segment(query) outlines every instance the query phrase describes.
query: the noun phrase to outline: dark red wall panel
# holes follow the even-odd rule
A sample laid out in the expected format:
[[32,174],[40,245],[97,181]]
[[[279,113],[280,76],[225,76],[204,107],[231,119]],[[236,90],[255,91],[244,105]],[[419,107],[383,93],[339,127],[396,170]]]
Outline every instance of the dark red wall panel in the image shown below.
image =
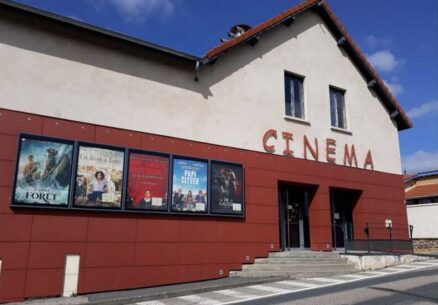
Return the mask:
[[[311,250],[331,250],[331,230],[329,186],[363,191],[354,209],[355,228],[359,238],[365,223],[371,223],[377,227],[372,233],[377,238],[386,238],[388,232],[384,225],[385,219],[391,218],[395,224],[394,237],[407,238],[407,224],[401,176],[322,163],[155,135],[22,113],[0,109],[0,170],[0,257],[3,262],[0,278],[0,303],[33,297],[56,296],[62,293],[65,254],[80,254],[79,293],[125,289],[217,278],[227,276],[230,270],[240,269],[243,263],[252,263],[256,257],[266,257],[269,251],[279,251],[278,183],[309,184],[314,191],[309,208],[310,218]],[[245,166],[245,187],[246,219],[234,219],[217,217],[156,215],[121,213],[10,209],[10,203],[18,137],[19,132],[135,148],[241,163]]]

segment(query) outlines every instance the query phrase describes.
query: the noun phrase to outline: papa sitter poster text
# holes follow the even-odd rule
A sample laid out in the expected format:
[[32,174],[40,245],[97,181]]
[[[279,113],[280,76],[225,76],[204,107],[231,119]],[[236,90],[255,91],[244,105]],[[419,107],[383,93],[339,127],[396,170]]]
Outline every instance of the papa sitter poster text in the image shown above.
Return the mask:
[[173,160],[173,164],[172,209],[178,211],[205,212],[207,207],[207,183],[208,163],[200,161],[177,158]]
[[45,141],[23,137],[21,139],[17,177],[14,195],[14,203],[35,204],[67,205],[68,201],[71,175],[71,165],[73,145],[54,141]]

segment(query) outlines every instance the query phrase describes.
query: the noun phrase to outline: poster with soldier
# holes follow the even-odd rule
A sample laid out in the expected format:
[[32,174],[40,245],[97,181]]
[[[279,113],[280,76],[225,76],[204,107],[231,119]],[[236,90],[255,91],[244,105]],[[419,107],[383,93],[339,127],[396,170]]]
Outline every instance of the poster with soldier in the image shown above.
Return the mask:
[[219,214],[236,214],[240,215],[243,214],[243,169],[242,165],[227,163],[212,161],[211,166],[211,212]]
[[19,204],[42,205],[68,206],[72,168],[73,143],[68,141],[48,139],[40,137],[24,136],[23,134],[20,139],[18,158],[17,171],[15,178],[15,188],[13,194],[13,204]]

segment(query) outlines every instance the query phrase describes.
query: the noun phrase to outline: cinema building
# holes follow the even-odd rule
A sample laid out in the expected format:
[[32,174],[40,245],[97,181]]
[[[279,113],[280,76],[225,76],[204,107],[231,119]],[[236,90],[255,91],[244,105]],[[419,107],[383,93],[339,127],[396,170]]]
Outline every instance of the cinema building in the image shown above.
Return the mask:
[[[413,126],[405,113],[324,0],[308,0],[252,28],[242,25],[233,27],[229,38],[201,58],[5,0],[0,0],[0,64],[2,77],[0,84],[0,303],[39,297],[118,290],[220,278],[270,252],[302,247],[311,251],[331,251],[344,246],[344,240],[364,239],[364,226],[382,229],[390,219],[393,229],[393,238],[405,240],[409,238],[400,159],[398,132]],[[386,231],[375,229],[373,239],[386,238]]]

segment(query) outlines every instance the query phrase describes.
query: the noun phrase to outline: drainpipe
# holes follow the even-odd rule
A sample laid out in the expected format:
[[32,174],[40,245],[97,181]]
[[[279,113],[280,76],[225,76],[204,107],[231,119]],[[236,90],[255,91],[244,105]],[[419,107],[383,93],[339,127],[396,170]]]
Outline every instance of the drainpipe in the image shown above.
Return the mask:
[[199,72],[200,66],[201,68],[201,64],[200,60],[198,60],[196,61],[195,70],[195,75],[194,80],[197,81],[199,80],[198,74]]

